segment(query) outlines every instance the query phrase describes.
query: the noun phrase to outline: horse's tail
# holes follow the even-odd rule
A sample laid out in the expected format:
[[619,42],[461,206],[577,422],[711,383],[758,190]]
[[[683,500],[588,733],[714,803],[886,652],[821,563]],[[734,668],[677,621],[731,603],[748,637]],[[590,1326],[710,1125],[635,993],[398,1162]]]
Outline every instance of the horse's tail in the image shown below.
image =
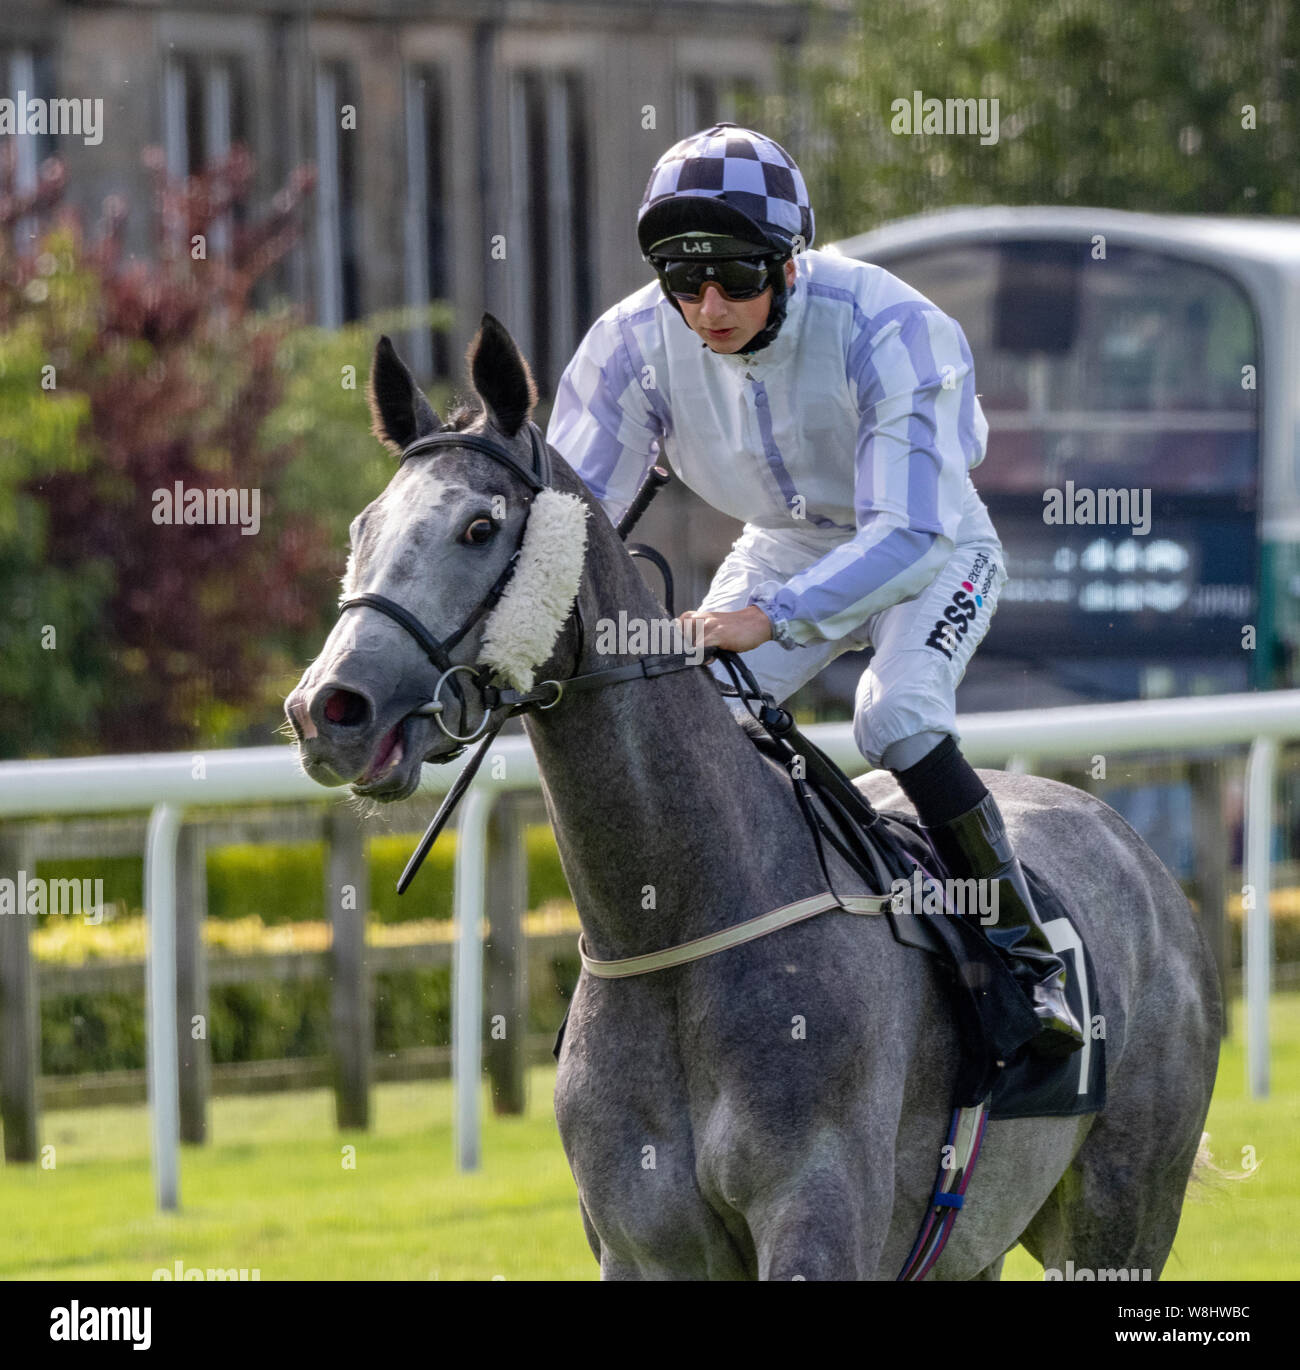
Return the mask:
[[1189,1180],[1189,1189],[1194,1185],[1213,1189],[1219,1182],[1248,1180],[1254,1176],[1259,1167],[1253,1156],[1248,1159],[1244,1156],[1242,1169],[1230,1170],[1224,1169],[1215,1162],[1210,1147],[1210,1133],[1203,1131]]

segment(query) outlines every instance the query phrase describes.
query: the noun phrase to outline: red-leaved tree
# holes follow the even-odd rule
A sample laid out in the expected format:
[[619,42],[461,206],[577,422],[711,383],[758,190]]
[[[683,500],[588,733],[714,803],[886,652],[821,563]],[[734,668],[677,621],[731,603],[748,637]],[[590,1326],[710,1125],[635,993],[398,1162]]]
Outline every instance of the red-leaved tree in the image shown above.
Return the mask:
[[[170,180],[156,149],[145,154],[155,182],[152,203],[129,210],[151,215],[154,251],[147,261],[130,256],[123,242],[128,206],[111,198],[93,235],[71,211],[48,212],[62,190],[62,173],[46,165],[40,204],[0,184],[0,360],[6,331],[39,339],[20,359],[21,381],[53,405],[85,397],[75,451],[31,461],[20,495],[37,517],[44,570],[108,586],[93,616],[69,607],[70,596],[10,596],[27,610],[26,633],[55,629],[55,646],[32,656],[18,696],[25,717],[0,717],[0,734],[19,735],[25,753],[170,749],[232,739],[249,719],[273,717],[272,679],[319,621],[335,558],[330,538],[311,513],[289,511],[277,497],[295,452],[292,443],[265,441],[261,428],[284,391],[276,353],[295,318],[287,307],[255,312],[251,295],[295,242],[299,207],[314,178],[305,168],[258,215],[250,212],[253,160],[240,147],[197,177]],[[233,491],[260,526],[248,533],[238,523],[158,521],[164,514],[184,518],[185,502],[171,509],[178,482],[183,493],[198,491],[207,518],[207,490]],[[16,227],[45,211],[45,230],[16,242]],[[8,633],[26,647],[23,622],[14,619]],[[70,696],[65,676],[72,663],[81,677]]]

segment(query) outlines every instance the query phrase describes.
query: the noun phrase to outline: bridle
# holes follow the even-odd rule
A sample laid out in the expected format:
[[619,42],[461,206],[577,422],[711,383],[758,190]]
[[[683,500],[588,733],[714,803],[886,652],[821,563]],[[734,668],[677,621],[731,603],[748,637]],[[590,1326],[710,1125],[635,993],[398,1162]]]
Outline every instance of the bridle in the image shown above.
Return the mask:
[[[431,716],[445,735],[459,744],[455,751],[438,758],[443,762],[455,759],[474,741],[482,744],[455,781],[398,882],[398,894],[405,890],[471,781],[491,744],[508,719],[533,710],[553,709],[569,694],[632,680],[649,679],[704,664],[692,655],[664,654],[641,657],[634,662],[556,680],[544,680],[527,692],[501,686],[492,667],[453,662],[449,654],[498,602],[515,571],[526,533],[531,506],[515,549],[491,587],[460,626],[445,638],[437,639],[408,609],[382,594],[366,593],[350,596],[340,603],[340,612],[362,607],[377,610],[399,625],[415,641],[438,673],[430,698],[405,714],[397,726],[413,716]],[[534,496],[552,485],[552,467],[548,447],[537,425],[529,419],[527,426],[532,456],[531,467],[525,466],[501,444],[481,434],[444,430],[421,437],[402,451],[398,467],[414,456],[449,447],[468,448],[488,456],[521,480]],[[467,703],[458,677],[464,673],[479,693],[484,716],[473,733],[453,732],[445,720],[444,686],[456,697],[459,705],[458,725],[465,726]],[[618,529],[624,537],[657,486],[648,479]],[[575,623],[577,638],[575,666],[581,661],[586,634],[578,597],[565,624]]]
[[[415,641],[438,673],[431,697],[405,716],[432,716],[444,735],[461,745],[447,760],[459,756],[464,747],[482,738],[489,729],[492,713],[505,702],[517,709],[526,705],[545,709],[560,703],[564,683],[552,680],[542,682],[537,690],[526,694],[502,690],[493,681],[493,670],[451,661],[450,653],[478,622],[497,604],[515,570],[527,525],[527,516],[519,543],[489,590],[457,629],[442,640],[437,639],[409,610],[386,596],[373,593],[354,594],[341,602],[340,611],[363,607],[375,609],[402,627]],[[492,457],[525,484],[534,495],[550,486],[552,474],[549,452],[536,424],[530,420],[527,425],[532,455],[531,469],[520,463],[504,446],[482,435],[445,430],[419,438],[401,452],[399,467],[412,457],[446,447],[468,448]],[[457,676],[466,673],[480,693],[484,708],[482,724],[470,735],[452,731],[445,720],[444,686],[449,686],[459,705],[458,724],[463,728],[468,704]],[[574,611],[579,635],[578,655],[582,655],[583,627],[580,606],[575,599]],[[551,686],[551,695],[542,688]]]

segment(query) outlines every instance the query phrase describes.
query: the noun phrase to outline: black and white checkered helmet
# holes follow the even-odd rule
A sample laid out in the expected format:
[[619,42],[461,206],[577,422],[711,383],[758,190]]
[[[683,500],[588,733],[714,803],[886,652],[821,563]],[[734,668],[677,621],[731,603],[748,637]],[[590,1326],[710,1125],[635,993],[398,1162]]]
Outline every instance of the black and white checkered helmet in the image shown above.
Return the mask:
[[686,231],[705,229],[753,240],[787,251],[800,251],[812,246],[815,225],[806,185],[797,164],[777,142],[761,133],[723,122],[696,133],[674,145],[659,160],[651,173],[638,215],[638,241],[645,256],[656,243]]

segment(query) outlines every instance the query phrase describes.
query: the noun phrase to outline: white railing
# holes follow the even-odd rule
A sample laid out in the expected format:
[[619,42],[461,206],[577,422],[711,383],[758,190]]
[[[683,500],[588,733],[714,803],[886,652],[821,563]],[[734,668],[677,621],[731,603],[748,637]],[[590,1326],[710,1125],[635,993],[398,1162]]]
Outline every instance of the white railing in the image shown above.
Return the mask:
[[[286,746],[210,752],[0,763],[0,819],[150,809],[146,858],[148,1066],[156,1195],[160,1209],[178,1204],[177,1011],[175,972],[177,839],[186,806],[324,800],[330,796],[300,771],[293,748]],[[1008,769],[1031,771],[1042,761],[1058,762],[1116,752],[1174,751],[1229,744],[1249,744],[1245,809],[1244,882],[1255,896],[1246,902],[1244,945],[1248,1083],[1252,1096],[1263,1097],[1269,1089],[1267,1013],[1271,972],[1270,900],[1271,852],[1278,743],[1300,738],[1300,690],[968,715],[960,719],[963,753],[973,764],[1005,763]],[[483,963],[481,928],[485,912],[487,819],[498,793],[540,788],[536,761],[525,737],[500,738],[491,751],[504,765],[483,765],[458,816],[454,904],[457,938],[453,977],[453,1066],[457,1162],[464,1170],[478,1167]],[[808,736],[852,775],[867,770],[847,723],[807,728]],[[467,760],[425,769],[420,790],[432,794],[445,793]]]

